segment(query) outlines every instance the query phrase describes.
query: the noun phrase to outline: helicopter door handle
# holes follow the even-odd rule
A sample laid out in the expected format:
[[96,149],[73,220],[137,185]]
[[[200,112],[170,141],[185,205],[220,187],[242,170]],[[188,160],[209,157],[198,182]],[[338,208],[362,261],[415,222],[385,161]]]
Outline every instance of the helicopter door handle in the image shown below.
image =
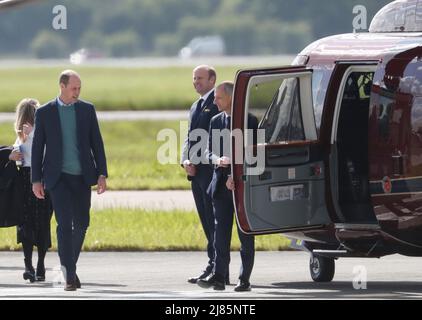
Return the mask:
[[397,155],[393,155],[392,157],[393,161],[393,174],[396,176],[400,176],[404,175],[405,171],[405,161],[406,155],[404,155],[399,151]]
[[268,158],[271,159],[277,159],[287,157],[304,157],[308,156],[308,152],[306,151],[302,151],[304,152],[293,152],[281,154],[269,154]]

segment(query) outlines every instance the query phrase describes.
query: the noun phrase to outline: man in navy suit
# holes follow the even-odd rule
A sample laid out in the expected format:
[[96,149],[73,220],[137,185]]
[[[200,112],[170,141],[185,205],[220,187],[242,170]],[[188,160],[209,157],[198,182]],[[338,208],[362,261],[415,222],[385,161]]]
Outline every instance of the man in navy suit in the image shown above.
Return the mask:
[[[209,132],[210,132],[207,154],[214,165],[214,170],[212,180],[209,186],[208,192],[212,198],[215,218],[215,263],[213,274],[204,279],[198,280],[197,284],[204,288],[208,288],[212,287],[216,290],[225,290],[225,278],[228,271],[230,260],[230,249],[234,212],[234,205],[231,191],[234,190],[234,186],[233,179],[230,178],[230,146],[231,110],[233,90],[233,82],[224,82],[216,87],[215,96],[215,102],[221,112],[211,120]],[[255,249],[253,236],[244,234],[238,227],[238,233],[241,244],[241,249],[240,251],[242,263],[238,283],[234,291],[251,291],[250,278],[254,262]],[[248,118],[248,129],[256,130],[258,127],[258,119],[249,113]],[[215,149],[218,144],[219,148]]]
[[79,100],[81,85],[80,75],[71,70],[66,70],[59,76],[60,96],[41,107],[36,111],[35,128],[32,149],[32,175],[33,191],[37,198],[43,199],[45,195],[44,188],[50,191],[57,222],[57,235],[59,256],[66,282],[65,291],[74,291],[81,286],[79,279],[76,273],[76,266],[89,223],[89,214],[91,202],[91,186],[98,185],[97,194],[105,193],[106,187],[107,167],[104,147],[94,107],[92,104]]
[[[193,70],[193,84],[196,91],[200,96],[200,99],[194,102],[190,110],[189,125],[188,135],[185,141],[182,152],[182,164],[190,181],[195,202],[198,213],[207,241],[208,264],[200,275],[192,277],[188,279],[188,283],[195,283],[200,279],[206,278],[213,271],[214,251],[213,243],[214,241],[214,217],[211,198],[207,193],[207,189],[212,177],[212,168],[206,155],[204,154],[208,140],[208,131],[211,118],[220,112],[214,102],[214,88],[216,81],[216,72],[214,68],[206,65],[200,65]],[[196,138],[205,132],[206,137],[201,140]]]

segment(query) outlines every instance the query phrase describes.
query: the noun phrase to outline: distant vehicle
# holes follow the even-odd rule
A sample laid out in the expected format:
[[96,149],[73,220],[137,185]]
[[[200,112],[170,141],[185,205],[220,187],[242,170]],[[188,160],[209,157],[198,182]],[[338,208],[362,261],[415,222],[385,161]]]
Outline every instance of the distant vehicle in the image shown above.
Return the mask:
[[105,56],[101,51],[97,50],[82,48],[71,54],[70,55],[70,62],[77,65],[85,62],[88,60],[95,59],[104,58]]
[[180,50],[179,55],[182,58],[187,58],[209,56],[221,56],[225,54],[225,44],[223,38],[220,36],[208,36],[204,37],[197,37],[192,39],[185,47]]
[[335,270],[335,259],[342,257],[358,257],[377,258],[393,254],[422,257],[422,18],[422,0],[401,0],[387,4],[374,18],[368,33],[343,34],[322,39],[310,45],[299,54],[292,66],[239,71],[236,78],[232,116],[232,129],[246,132],[248,113],[257,108],[267,111],[260,121],[259,128],[265,130],[265,141],[254,145],[245,135],[244,154],[250,149],[265,155],[265,168],[259,176],[247,174],[252,165],[243,162],[235,148],[236,144],[232,144],[232,171],[236,186],[234,193],[237,220],[243,232],[255,235],[281,233],[296,241],[295,247],[309,252],[311,257],[309,266],[312,279],[318,282],[332,281]]

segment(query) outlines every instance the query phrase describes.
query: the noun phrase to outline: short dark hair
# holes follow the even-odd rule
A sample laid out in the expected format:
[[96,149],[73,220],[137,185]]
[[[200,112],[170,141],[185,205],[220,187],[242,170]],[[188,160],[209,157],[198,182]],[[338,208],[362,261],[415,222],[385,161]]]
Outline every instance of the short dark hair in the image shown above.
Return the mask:
[[79,77],[79,76],[75,71],[71,70],[65,70],[60,74],[59,83],[60,84],[64,84],[66,86],[68,85],[70,77],[72,76],[76,76]]

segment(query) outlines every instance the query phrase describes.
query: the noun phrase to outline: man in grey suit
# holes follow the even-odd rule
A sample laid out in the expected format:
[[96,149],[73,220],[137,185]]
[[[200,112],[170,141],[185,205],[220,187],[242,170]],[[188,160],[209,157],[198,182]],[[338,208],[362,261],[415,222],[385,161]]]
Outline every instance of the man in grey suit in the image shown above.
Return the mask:
[[208,159],[202,150],[195,151],[200,143],[206,146],[208,137],[203,141],[196,141],[195,132],[200,133],[199,131],[208,132],[210,121],[212,117],[219,113],[218,108],[214,103],[214,88],[216,81],[216,72],[214,68],[206,65],[200,65],[193,70],[193,84],[196,91],[200,96],[200,99],[194,102],[190,111],[188,136],[186,138],[182,152],[182,165],[185,170],[191,185],[194,198],[200,220],[207,239],[207,251],[209,260],[204,270],[200,275],[192,277],[188,279],[188,283],[196,283],[199,279],[203,279],[212,273],[214,265],[214,249],[213,245],[214,239],[214,217],[211,197],[207,193],[208,186],[211,181],[213,171]]

